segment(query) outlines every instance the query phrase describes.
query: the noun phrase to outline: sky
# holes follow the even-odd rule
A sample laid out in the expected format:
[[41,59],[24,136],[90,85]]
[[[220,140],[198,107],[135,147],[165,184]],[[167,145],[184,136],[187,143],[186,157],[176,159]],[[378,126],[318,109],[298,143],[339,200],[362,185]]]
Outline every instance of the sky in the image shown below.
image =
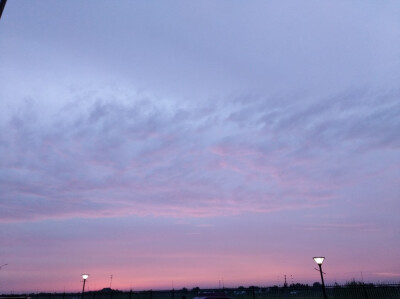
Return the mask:
[[282,285],[286,274],[290,282],[312,283],[320,279],[313,256],[326,256],[323,266],[327,283],[361,280],[372,282],[400,282],[400,276],[400,3],[396,1],[213,1],[21,1],[7,1],[0,24],[0,265],[8,264],[0,268],[0,293],[80,291],[82,284],[81,273],[89,273],[85,290],[97,290],[110,286],[112,274],[112,289],[129,290],[261,285]]

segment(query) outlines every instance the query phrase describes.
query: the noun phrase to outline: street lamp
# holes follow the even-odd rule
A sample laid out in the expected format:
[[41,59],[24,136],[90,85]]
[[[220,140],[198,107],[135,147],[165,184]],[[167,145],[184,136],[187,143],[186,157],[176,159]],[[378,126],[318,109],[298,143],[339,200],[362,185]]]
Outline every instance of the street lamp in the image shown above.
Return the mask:
[[325,258],[326,257],[313,257],[314,261],[318,264],[321,277],[323,293],[324,299],[328,299],[327,298],[325,287],[323,275],[322,268],[322,264]]
[[90,276],[87,274],[82,274],[83,282],[83,287],[82,292],[81,299],[83,299],[83,296],[85,287],[86,279]]

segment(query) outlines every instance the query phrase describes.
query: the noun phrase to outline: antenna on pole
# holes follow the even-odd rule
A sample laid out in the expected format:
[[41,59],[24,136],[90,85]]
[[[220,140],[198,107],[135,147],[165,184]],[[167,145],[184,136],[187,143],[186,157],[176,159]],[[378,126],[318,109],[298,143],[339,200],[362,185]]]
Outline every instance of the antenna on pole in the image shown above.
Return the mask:
[[110,290],[111,288],[113,276],[111,273],[110,278]]
[[0,5],[0,19],[1,17],[6,4],[7,0],[1,0]]

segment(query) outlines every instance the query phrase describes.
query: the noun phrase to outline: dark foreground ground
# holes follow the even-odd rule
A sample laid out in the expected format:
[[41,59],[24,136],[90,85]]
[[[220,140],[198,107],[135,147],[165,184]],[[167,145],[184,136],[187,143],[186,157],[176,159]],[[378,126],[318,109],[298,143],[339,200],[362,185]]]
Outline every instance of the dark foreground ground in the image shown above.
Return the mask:
[[[231,289],[206,290],[195,288],[191,290],[183,289],[179,290],[147,291],[122,291],[106,289],[94,292],[85,292],[82,298],[82,294],[78,293],[45,293],[31,294],[9,295],[4,294],[0,295],[0,299],[98,299],[192,299],[195,297],[205,297],[217,293],[221,295],[228,296],[234,299],[257,299],[316,298],[323,298],[323,294],[321,285],[310,286],[306,285],[295,284],[287,287],[252,287],[246,288],[242,287]],[[382,298],[387,299],[400,299],[400,284],[392,284],[378,285],[358,283],[349,283],[351,284],[328,286],[326,288],[327,299],[378,299]]]

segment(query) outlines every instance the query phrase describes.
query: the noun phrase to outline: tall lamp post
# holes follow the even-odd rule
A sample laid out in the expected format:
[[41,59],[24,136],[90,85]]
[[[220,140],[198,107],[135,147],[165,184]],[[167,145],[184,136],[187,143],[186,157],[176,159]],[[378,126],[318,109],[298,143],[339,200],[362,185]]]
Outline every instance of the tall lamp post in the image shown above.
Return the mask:
[[81,299],[83,299],[83,296],[85,287],[86,279],[90,276],[87,274],[82,274],[83,282],[83,287],[81,297]]
[[326,257],[313,257],[314,261],[318,264],[321,278],[322,284],[323,293],[324,299],[328,299],[327,298],[325,287],[324,281],[322,268],[322,264],[325,258]]
[[0,20],[2,15],[2,14],[6,4],[7,0],[1,0],[0,5]]

